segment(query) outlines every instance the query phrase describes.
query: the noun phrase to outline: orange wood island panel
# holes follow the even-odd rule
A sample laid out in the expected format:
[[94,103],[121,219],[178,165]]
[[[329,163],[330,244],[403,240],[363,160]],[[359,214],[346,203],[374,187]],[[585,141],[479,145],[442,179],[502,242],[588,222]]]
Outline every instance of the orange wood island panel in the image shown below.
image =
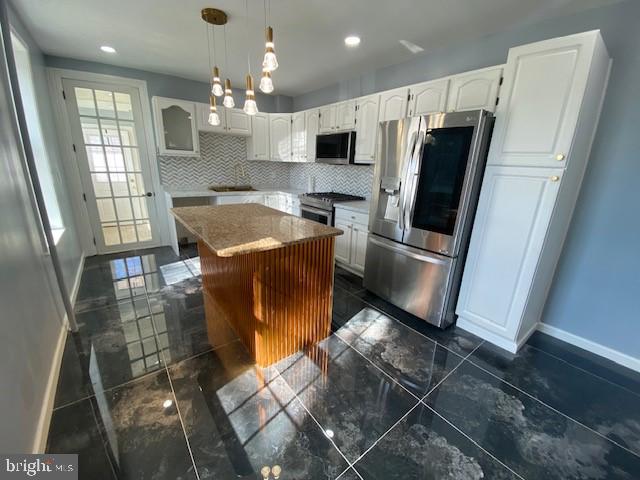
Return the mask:
[[197,236],[207,319],[213,330],[220,321],[225,321],[232,326],[259,366],[267,366],[327,337],[331,331],[335,236],[341,234],[340,230],[286,214],[257,204],[173,208],[173,215]]

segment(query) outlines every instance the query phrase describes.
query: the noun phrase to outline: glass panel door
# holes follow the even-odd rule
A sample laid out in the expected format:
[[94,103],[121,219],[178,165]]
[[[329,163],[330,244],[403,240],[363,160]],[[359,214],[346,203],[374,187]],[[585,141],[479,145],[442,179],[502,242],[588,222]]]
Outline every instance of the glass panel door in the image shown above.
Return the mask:
[[68,113],[82,177],[98,251],[102,253],[133,249],[155,244],[157,237],[155,226],[155,208],[150,190],[151,182],[142,125],[141,109],[136,89],[65,80]]

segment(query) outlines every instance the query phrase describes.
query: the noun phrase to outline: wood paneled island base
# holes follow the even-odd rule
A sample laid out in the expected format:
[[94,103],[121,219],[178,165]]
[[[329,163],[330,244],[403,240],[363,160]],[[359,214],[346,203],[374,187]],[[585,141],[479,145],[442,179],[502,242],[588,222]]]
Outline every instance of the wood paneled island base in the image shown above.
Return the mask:
[[203,286],[207,299],[207,316],[213,315],[228,322],[234,329],[259,366],[267,366],[294,353],[308,345],[326,338],[329,334],[332,315],[332,302],[334,259],[334,237],[328,237],[274,249],[229,257],[221,257],[212,252],[202,241],[198,242]]

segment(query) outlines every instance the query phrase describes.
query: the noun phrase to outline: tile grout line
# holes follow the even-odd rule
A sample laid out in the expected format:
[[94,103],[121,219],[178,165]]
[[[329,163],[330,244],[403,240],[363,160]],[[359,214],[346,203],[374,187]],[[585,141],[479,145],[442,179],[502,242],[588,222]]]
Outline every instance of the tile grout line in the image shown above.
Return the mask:
[[[115,467],[107,449],[108,438],[103,438],[103,432],[99,424],[94,407],[93,402],[90,402],[90,408],[92,415],[94,421],[99,433],[101,439],[102,447],[113,474],[113,478],[116,479],[118,478]],[[96,399],[95,401],[97,407],[98,407]]]
[[640,454],[635,452],[611,439],[598,431],[584,424],[578,420],[560,411],[529,393],[501,378],[492,372],[477,364],[471,360],[467,360],[470,364],[514,389],[558,414],[588,430],[611,443],[639,458],[640,458]]
[[480,450],[486,454],[498,463],[522,480],[525,480],[523,476],[516,472],[480,445],[474,440],[446,418],[435,410],[434,408],[421,401],[423,405],[448,424],[477,447]]

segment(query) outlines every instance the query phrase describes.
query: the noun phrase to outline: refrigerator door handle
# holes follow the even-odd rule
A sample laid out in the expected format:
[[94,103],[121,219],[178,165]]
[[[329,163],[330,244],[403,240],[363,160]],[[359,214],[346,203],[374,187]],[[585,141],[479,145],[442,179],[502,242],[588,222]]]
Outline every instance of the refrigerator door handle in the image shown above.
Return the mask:
[[403,224],[405,226],[405,230],[410,229],[411,225],[411,219],[415,202],[417,179],[419,172],[418,165],[424,146],[425,136],[425,132],[421,130],[418,135],[418,137],[410,163],[410,166],[407,173],[407,182],[410,186],[408,200],[404,206],[402,213],[404,217]]
[[447,264],[449,260],[445,260],[438,258],[437,254],[421,253],[416,252],[412,247],[401,247],[395,244],[387,243],[387,241],[382,241],[369,234],[368,240],[372,243],[382,248],[387,249],[408,257],[424,262],[440,265]]
[[409,143],[409,147],[407,150],[403,164],[403,173],[401,178],[400,193],[400,214],[398,215],[400,231],[405,229],[405,214],[404,214],[406,206],[407,191],[409,187],[408,182],[410,177],[409,173],[414,151],[417,142],[418,133],[414,132]]

